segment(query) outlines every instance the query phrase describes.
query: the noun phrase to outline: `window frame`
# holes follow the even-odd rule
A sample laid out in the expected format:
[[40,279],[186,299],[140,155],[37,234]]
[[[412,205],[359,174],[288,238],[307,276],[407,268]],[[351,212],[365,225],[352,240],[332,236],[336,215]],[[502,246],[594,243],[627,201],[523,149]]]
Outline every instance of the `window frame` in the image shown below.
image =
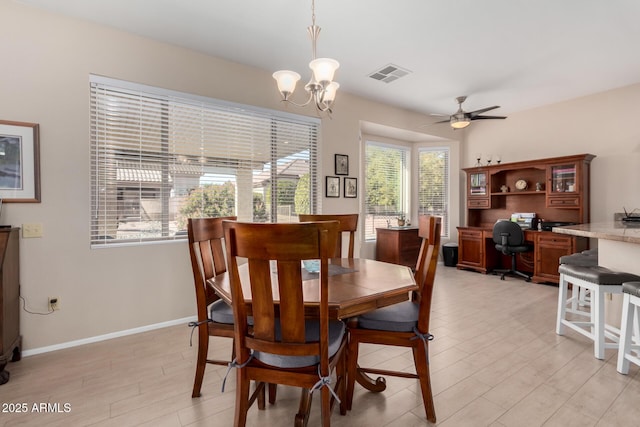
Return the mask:
[[[255,174],[254,163],[263,163],[263,171],[268,175],[266,181],[271,188],[270,195],[267,190],[263,196],[270,196],[270,200],[264,200],[267,206],[269,218],[278,220],[278,208],[279,182],[295,179],[279,173],[279,168],[287,157],[284,152],[297,153],[292,150],[303,150],[308,143],[307,152],[308,181],[309,191],[309,213],[315,213],[320,210],[322,197],[319,190],[320,162],[320,139],[321,122],[319,118],[305,116],[242,104],[135,83],[90,74],[89,81],[90,85],[91,173],[91,220],[90,243],[92,248],[101,247],[127,246],[166,242],[186,239],[186,233],[180,232],[172,234],[168,227],[171,215],[169,204],[172,198],[171,192],[177,188],[175,176],[172,184],[171,167],[175,167],[176,158],[191,153],[180,153],[180,141],[171,140],[171,134],[163,126],[173,126],[170,121],[172,117],[168,114],[166,124],[162,115],[162,129],[151,129],[162,137],[154,136],[154,144],[160,147],[145,155],[144,150],[131,154],[131,159],[138,162],[138,175],[155,173],[154,180],[160,180],[156,188],[148,190],[150,197],[153,191],[160,191],[161,217],[161,229],[160,236],[123,239],[109,238],[100,238],[100,231],[113,230],[114,222],[116,231],[119,225],[118,210],[119,191],[123,192],[121,204],[133,206],[130,189],[118,187],[115,166],[101,164],[100,155],[101,144],[111,145],[111,150],[122,162],[125,156],[123,147],[127,144],[110,141],[108,136],[101,136],[100,120],[109,121],[100,117],[98,107],[102,105],[97,92],[101,88],[108,94],[110,90],[125,93],[133,98],[150,99],[159,105],[165,105],[169,109],[173,106],[187,106],[195,112],[200,111],[214,115],[221,111],[241,117],[239,127],[245,122],[252,126],[260,126],[267,131],[268,137],[250,137],[260,139],[256,144],[268,145],[268,151],[258,159],[251,153],[240,152],[242,156],[232,157],[238,164],[243,161],[250,162],[251,166],[246,167]],[[222,150],[222,144],[231,145],[221,137],[208,139],[204,136],[194,137],[196,144],[209,144],[211,150]],[[301,135],[291,146],[283,138],[289,128]],[[133,177],[132,188],[137,188],[140,195],[138,201],[143,201],[144,188],[143,177],[136,182]],[[239,208],[238,194],[239,190],[238,175],[236,173],[234,212],[236,216]],[[100,188],[111,188],[117,196],[111,195],[108,203],[100,193]],[[149,160],[144,156],[152,157],[157,170],[145,171],[143,167]],[[254,198],[255,189],[249,195],[245,189],[243,198]],[[198,184],[200,188],[204,187],[202,176]],[[144,116],[140,122],[147,125]],[[112,210],[110,214],[100,211]],[[262,159],[270,157],[266,163]],[[102,175],[106,171],[112,175]],[[216,167],[213,163],[206,166]],[[126,202],[124,192],[128,195]],[[249,188],[256,187],[252,183]],[[135,117],[136,111],[130,116]],[[298,181],[303,177],[299,174]],[[118,113],[117,106],[114,115]],[[253,211],[248,214],[253,217]],[[240,170],[236,165],[236,172]],[[127,134],[121,139],[126,139]]]

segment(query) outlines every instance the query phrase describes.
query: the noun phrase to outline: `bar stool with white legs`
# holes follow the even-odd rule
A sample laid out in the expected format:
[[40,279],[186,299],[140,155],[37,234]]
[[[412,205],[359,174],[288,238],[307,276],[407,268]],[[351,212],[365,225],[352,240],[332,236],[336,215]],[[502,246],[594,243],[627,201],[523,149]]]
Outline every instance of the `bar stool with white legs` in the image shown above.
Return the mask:
[[[582,266],[587,267],[594,267],[598,266],[598,255],[597,248],[567,255],[561,256],[559,260],[559,264],[565,264]],[[576,311],[578,306],[585,306],[590,305],[590,292],[586,289],[573,284],[572,285],[572,298],[571,309]]]
[[[560,264],[559,269],[560,276],[556,332],[559,336],[564,334],[565,326],[570,328],[590,339],[594,342],[594,356],[599,359],[604,359],[605,348],[618,348],[620,330],[605,323],[604,303],[605,293],[618,294],[622,293],[622,286],[623,282],[640,281],[640,276],[628,273],[613,271],[602,266],[589,267],[565,264]],[[576,301],[579,297],[575,292],[570,298],[568,293],[568,284],[590,291],[591,305],[577,306]]]
[[617,371],[623,374],[628,374],[629,370],[629,361],[640,366],[640,343],[632,340],[633,331],[637,335],[640,328],[639,322],[640,294],[640,282],[627,282],[622,284],[623,300],[620,338],[617,365]]

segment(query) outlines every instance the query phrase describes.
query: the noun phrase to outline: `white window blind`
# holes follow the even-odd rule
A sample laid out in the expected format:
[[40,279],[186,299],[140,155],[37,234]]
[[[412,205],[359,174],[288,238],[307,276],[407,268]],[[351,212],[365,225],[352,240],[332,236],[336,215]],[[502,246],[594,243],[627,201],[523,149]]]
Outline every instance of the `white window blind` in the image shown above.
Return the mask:
[[449,237],[449,148],[419,148],[418,207],[418,211],[420,215],[430,215],[442,217],[442,237]]
[[317,160],[319,119],[276,112],[91,75],[91,173],[92,177],[91,242],[93,247],[118,243],[137,243],[185,238],[186,218],[237,215],[240,220],[262,222],[296,222],[298,213],[314,213],[319,209]]
[[408,215],[409,173],[409,149],[404,147],[385,145],[368,141],[365,145],[365,166],[366,170],[365,185],[365,211],[364,232],[366,240],[376,239],[376,228],[387,226],[387,220],[394,226],[399,215]]

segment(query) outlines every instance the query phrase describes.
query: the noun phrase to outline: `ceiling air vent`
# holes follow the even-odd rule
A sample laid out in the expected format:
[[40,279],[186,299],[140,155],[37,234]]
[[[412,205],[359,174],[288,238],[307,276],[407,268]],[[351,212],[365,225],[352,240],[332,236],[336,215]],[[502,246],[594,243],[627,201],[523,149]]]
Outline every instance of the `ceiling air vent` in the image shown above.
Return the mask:
[[412,72],[392,64],[389,64],[370,74],[369,77],[373,79],[387,83],[389,83]]

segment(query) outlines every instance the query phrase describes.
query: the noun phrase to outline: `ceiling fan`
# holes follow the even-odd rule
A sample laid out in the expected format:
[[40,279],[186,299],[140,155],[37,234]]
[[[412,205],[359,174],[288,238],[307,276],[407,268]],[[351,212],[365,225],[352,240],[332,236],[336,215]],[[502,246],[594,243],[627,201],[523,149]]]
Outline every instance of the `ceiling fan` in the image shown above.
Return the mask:
[[453,129],[461,129],[467,127],[473,120],[494,119],[506,119],[506,116],[483,116],[479,114],[495,109],[500,108],[499,106],[488,107],[469,112],[464,111],[462,108],[462,103],[466,100],[467,96],[460,96],[456,98],[458,105],[458,110],[452,115],[450,115],[448,119],[436,122],[433,124],[445,123],[449,123]]

